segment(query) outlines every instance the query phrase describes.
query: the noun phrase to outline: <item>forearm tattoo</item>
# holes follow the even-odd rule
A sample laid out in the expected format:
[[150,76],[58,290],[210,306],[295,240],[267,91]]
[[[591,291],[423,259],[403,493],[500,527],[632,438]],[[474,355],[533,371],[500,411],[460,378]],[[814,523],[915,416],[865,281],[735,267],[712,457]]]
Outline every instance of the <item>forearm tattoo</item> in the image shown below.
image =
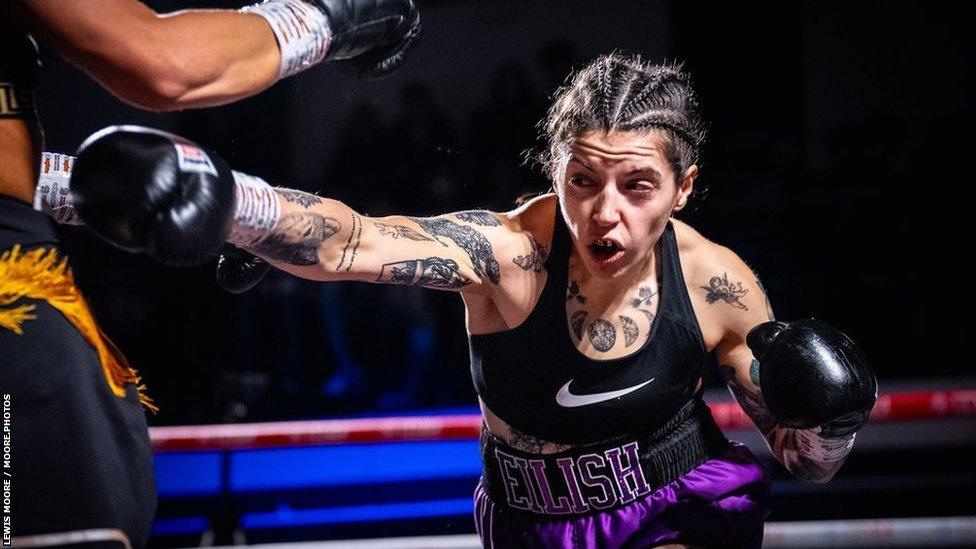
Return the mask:
[[474,272],[483,280],[486,278],[496,285],[500,282],[500,267],[490,243],[486,237],[472,227],[461,225],[447,219],[435,217],[436,218],[409,218],[417,223],[425,231],[435,237],[444,237],[451,240],[465,251],[471,260]]
[[323,199],[320,197],[313,194],[292,189],[282,188],[275,188],[277,193],[288,202],[298,204],[305,208],[322,203]]
[[300,266],[309,266],[319,263],[319,249],[322,243],[340,231],[342,227],[340,222],[336,219],[311,212],[300,211],[288,214],[280,218],[271,234],[249,251],[274,261]]
[[772,437],[771,443],[775,454],[777,447],[781,453],[782,464],[796,477],[813,482],[825,482],[831,479],[843,463],[853,445],[853,436],[842,439],[823,439],[808,430],[790,429],[781,429],[776,436]]
[[429,258],[403,261],[384,265],[376,282],[420,286],[437,289],[456,289],[467,285],[472,282],[461,273],[458,264],[450,259],[431,257]]
[[518,256],[512,260],[517,265],[524,270],[528,271],[531,270],[537,273],[541,272],[545,261],[549,252],[546,247],[540,244],[529,234],[528,238],[532,249],[530,253],[524,256]]
[[710,279],[708,286],[701,286],[702,289],[706,290],[706,300],[708,304],[712,304],[720,300],[742,310],[748,310],[748,307],[744,304],[739,299],[748,293],[748,289],[744,289],[741,282],[730,282],[726,272],[721,277],[715,276]]
[[460,220],[483,226],[500,226],[501,222],[494,213],[483,210],[470,210],[456,213],[455,216]]
[[525,452],[541,454],[544,450],[548,453],[555,453],[564,451],[572,448],[572,445],[554,443],[526,434],[518,430],[513,427],[509,426],[510,436],[508,443],[511,447]]
[[437,242],[446,248],[448,246],[409,227],[401,225],[391,225],[379,222],[373,222],[380,234],[386,236],[390,236],[395,239],[402,237],[409,240],[418,241],[426,241]]
[[[350,271],[354,263],[360,244],[363,226],[361,218],[357,214],[353,213],[350,235],[344,248],[338,265],[336,269],[337,272],[341,270],[345,263],[345,271]],[[347,259],[348,252],[348,263],[346,263]]]
[[574,281],[570,281],[567,291],[567,295],[566,300],[569,301],[575,299],[578,303],[582,304],[586,304],[586,297],[580,294],[579,287],[577,281],[573,280]]
[[580,310],[573,313],[571,317],[571,325],[574,336],[575,335],[577,340],[582,340],[583,326],[588,315],[589,314],[585,311]]
[[759,362],[753,359],[750,368],[751,387],[744,384],[737,378],[735,369],[727,365],[720,365],[719,370],[734,396],[736,400],[745,412],[751,418],[763,435],[768,435],[777,426],[777,422],[773,419],[765,403],[759,384],[758,376]]
[[[747,386],[738,380],[733,367],[724,365],[719,367],[721,372],[736,400],[761,431],[767,440],[773,453],[790,472],[799,478],[814,482],[823,482],[830,479],[843,462],[843,458],[851,445],[852,437],[845,440],[822,439],[809,432],[779,426],[767,408],[759,384],[759,363],[754,359],[750,365],[750,379],[752,387]],[[810,455],[831,456],[828,460],[814,459]]]
[[590,341],[594,348],[602,352],[607,352],[613,347],[616,341],[616,329],[612,323],[603,319],[597,319],[588,326],[587,334]]
[[638,339],[640,332],[637,323],[632,319],[623,315],[618,315],[618,319],[621,324],[625,339],[625,347],[629,347]]

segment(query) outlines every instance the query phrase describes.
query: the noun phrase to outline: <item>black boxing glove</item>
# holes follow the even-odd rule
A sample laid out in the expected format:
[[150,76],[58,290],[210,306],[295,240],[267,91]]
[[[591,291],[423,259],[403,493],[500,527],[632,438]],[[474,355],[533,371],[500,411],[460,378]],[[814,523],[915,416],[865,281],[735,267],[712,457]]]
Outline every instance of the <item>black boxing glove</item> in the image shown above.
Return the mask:
[[361,77],[380,77],[392,73],[403,63],[416,42],[421,32],[420,17],[413,0],[270,0],[248,7],[244,11],[259,15],[267,21],[275,35],[281,54],[279,78],[287,77],[322,61],[334,61],[345,70]]
[[372,78],[385,76],[400,68],[419,38],[421,31],[420,16],[413,0],[314,0],[328,16],[333,35],[325,60],[342,60],[338,64],[360,77]]
[[218,156],[176,135],[137,126],[114,126],[93,134],[80,146],[71,177],[71,199],[80,218],[104,239],[125,250],[146,253],[162,263],[177,265],[198,264],[212,257],[220,250],[231,227],[235,205],[235,184],[231,169]]
[[228,243],[218,259],[216,270],[216,278],[219,286],[226,291],[236,294],[241,294],[251,289],[260,282],[269,270],[270,264],[263,259]]
[[0,18],[0,70],[0,119],[5,118],[34,119],[36,115],[33,92],[40,67],[40,62],[36,44],[28,34],[17,27],[7,18]]
[[838,438],[850,436],[862,427],[867,420],[877,396],[877,381],[866,358],[851,339],[841,332],[817,320],[812,319],[792,322],[771,321],[758,325],[748,334],[746,342],[759,364],[760,385],[766,405],[776,421],[783,426],[798,429],[820,428],[818,435],[825,438]]

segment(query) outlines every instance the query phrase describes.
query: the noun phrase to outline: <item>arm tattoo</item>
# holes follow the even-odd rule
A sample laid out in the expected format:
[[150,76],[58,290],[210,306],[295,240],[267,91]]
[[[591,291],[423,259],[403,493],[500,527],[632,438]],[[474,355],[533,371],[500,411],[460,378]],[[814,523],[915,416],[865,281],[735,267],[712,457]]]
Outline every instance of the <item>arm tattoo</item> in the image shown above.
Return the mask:
[[456,213],[457,218],[463,221],[483,226],[500,226],[501,224],[496,215],[491,212],[483,210],[469,210]]
[[574,299],[581,304],[586,304],[586,297],[580,294],[579,287],[577,281],[571,281],[568,287],[566,300],[569,301]]
[[822,461],[806,456],[812,451],[811,444],[817,444],[821,453],[835,451],[840,446],[850,447],[850,440],[823,440],[813,434],[808,435],[797,429],[783,428],[775,421],[765,404],[759,385],[759,363],[754,358],[750,365],[749,374],[754,388],[744,386],[736,377],[734,368],[724,365],[720,366],[720,371],[737,401],[763,434],[767,440],[773,453],[790,472],[799,478],[815,482],[824,482],[830,479],[843,462],[842,458],[836,461]]
[[417,223],[428,233],[436,237],[445,237],[453,241],[466,252],[472,262],[473,271],[482,279],[486,278],[496,285],[500,282],[500,266],[494,255],[492,245],[485,236],[471,227],[461,225],[446,219],[445,218],[409,218]]
[[270,260],[300,266],[309,266],[319,263],[319,246],[342,229],[340,222],[333,218],[310,212],[294,212],[281,218],[269,236],[249,250]]
[[748,293],[748,289],[744,289],[741,282],[732,283],[728,279],[726,272],[722,277],[715,276],[710,279],[709,286],[700,287],[706,291],[706,300],[708,304],[712,304],[720,300],[742,310],[748,310],[747,306],[738,299]]
[[548,253],[546,246],[540,245],[530,234],[528,237],[532,250],[528,255],[522,256],[520,255],[513,259],[514,263],[526,271],[532,270],[537,273],[541,272]]
[[769,299],[768,294],[764,287],[760,281],[757,276],[756,283],[760,290],[763,294],[769,320],[771,321],[775,319],[772,307]]
[[320,204],[323,200],[322,198],[313,194],[292,189],[282,188],[276,188],[277,193],[288,202],[295,203],[307,208],[312,205]]
[[383,265],[377,282],[382,282],[396,284],[421,286],[429,288],[450,289],[456,289],[467,285],[472,282],[461,273],[458,265],[454,260],[435,257],[424,259],[410,260]]
[[609,322],[603,319],[597,319],[588,327],[587,332],[590,341],[597,350],[603,352],[609,351],[614,345],[616,341],[616,328]]
[[447,245],[439,242],[409,227],[401,225],[391,225],[379,222],[374,222],[381,235],[390,236],[395,239],[402,237],[409,240],[420,241],[427,241],[436,242],[446,247]]
[[582,340],[583,326],[588,315],[589,314],[585,311],[580,310],[573,313],[571,317],[571,324],[573,333],[576,337],[577,340]]
[[748,416],[752,419],[763,435],[768,435],[778,425],[769,412],[758,384],[758,363],[754,358],[750,366],[750,376],[753,380],[754,387],[748,387],[738,380],[734,368],[723,364],[719,368],[723,378],[728,385],[736,400]]
[[[783,465],[796,477],[813,482],[825,482],[830,480],[843,463],[853,444],[853,437],[841,439],[822,439],[817,435],[808,431],[796,429],[782,429],[778,436],[773,437],[772,446],[781,448]],[[813,455],[825,455],[836,454],[825,460],[809,457]]]
[[618,317],[623,329],[625,340],[625,347],[629,347],[639,338],[639,330],[636,322],[632,319],[623,315],[619,315]]
[[362,219],[357,215],[352,213],[352,222],[350,235],[342,254],[339,264],[336,269],[337,273],[346,261],[347,253],[351,244],[353,246],[349,258],[349,262],[345,269],[348,273],[353,266],[361,239],[362,231]]
[[551,450],[552,453],[561,452],[572,448],[572,445],[560,444],[547,441],[526,434],[518,430],[511,426],[508,427],[511,435],[508,443],[512,448],[531,453],[541,453],[545,450]]

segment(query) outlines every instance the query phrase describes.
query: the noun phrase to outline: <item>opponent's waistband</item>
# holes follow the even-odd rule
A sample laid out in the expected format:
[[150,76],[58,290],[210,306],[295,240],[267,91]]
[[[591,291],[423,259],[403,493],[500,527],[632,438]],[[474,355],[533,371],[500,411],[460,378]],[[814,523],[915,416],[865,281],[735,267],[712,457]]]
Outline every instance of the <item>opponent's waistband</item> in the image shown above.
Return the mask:
[[493,501],[514,510],[545,516],[576,515],[619,508],[651,493],[726,450],[730,444],[715,423],[707,406],[701,399],[696,397],[680,409],[668,423],[651,433],[576,448],[560,453],[544,455],[526,453],[507,446],[484,429],[482,436],[483,483]]
[[12,197],[0,194],[0,251],[11,248],[18,243],[24,250],[41,245],[58,244],[58,239],[52,222],[48,216],[34,209],[31,205]]

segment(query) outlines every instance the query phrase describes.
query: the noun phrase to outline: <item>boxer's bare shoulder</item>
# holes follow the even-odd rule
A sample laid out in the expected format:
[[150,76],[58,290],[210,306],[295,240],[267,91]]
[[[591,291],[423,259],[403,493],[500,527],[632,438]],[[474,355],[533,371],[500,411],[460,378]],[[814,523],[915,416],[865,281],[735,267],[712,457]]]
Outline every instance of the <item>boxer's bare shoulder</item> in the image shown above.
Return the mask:
[[546,279],[544,263],[551,250],[556,199],[555,195],[549,194],[534,198],[514,210],[496,215],[506,230],[496,235],[492,242],[495,254],[500,264],[500,281],[490,296],[478,295],[464,295],[468,313],[468,328],[471,333],[488,333],[513,328],[522,322],[530,313],[543,289]]
[[757,275],[733,250],[709,240],[688,224],[674,219],[675,233],[686,284],[707,348],[712,351],[730,331],[741,332],[772,317],[771,307]]

